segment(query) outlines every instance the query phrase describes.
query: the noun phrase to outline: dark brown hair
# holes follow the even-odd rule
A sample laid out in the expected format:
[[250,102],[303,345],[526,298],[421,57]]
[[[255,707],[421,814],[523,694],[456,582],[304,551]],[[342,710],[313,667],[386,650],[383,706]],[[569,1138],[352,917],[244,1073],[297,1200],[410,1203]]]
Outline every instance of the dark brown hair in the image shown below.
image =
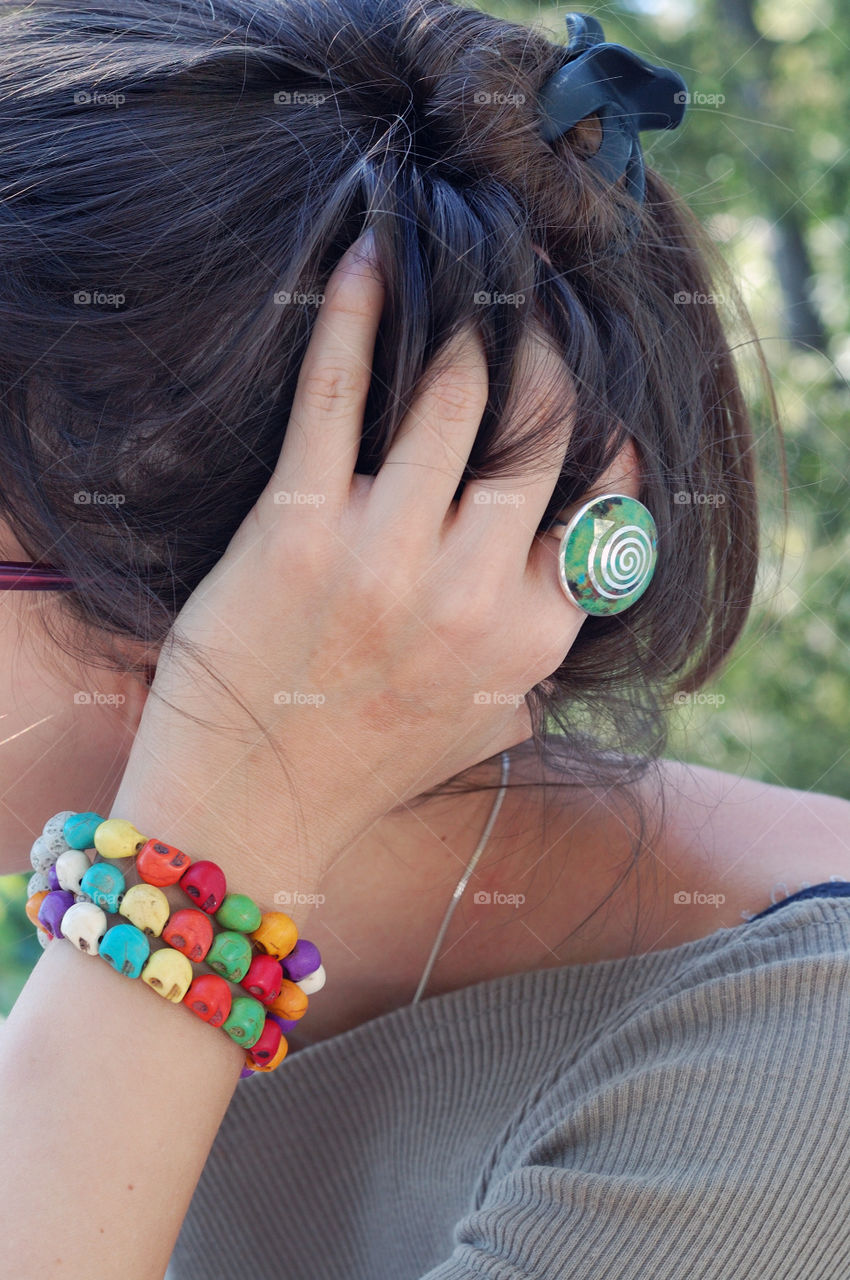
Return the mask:
[[[641,493],[660,530],[658,568],[645,596],[621,616],[587,620],[561,667],[528,694],[540,759],[563,766],[565,781],[628,788],[663,753],[671,691],[695,689],[717,670],[745,624],[753,596],[758,540],[753,429],[717,304],[719,291],[752,331],[723,261],[693,215],[651,166],[637,241],[626,243],[625,216],[636,208],[620,184],[606,188],[587,166],[579,129],[550,145],[541,139],[536,94],[563,59],[563,48],[539,31],[441,0],[187,0],[176,6],[163,0],[35,1],[5,14],[0,29],[0,379],[0,511],[29,553],[66,569],[79,585],[61,601],[72,629],[44,620],[52,641],[89,663],[119,664],[114,638],[161,644],[182,604],[220,556],[268,480],[280,449],[300,363],[317,313],[313,303],[345,248],[372,225],[387,290],[357,471],[374,475],[427,368],[452,336],[471,320],[481,331],[492,391],[464,476],[522,475],[566,428],[564,412],[524,427],[503,414],[529,324],[542,323],[576,380],[576,422],[563,472],[541,526],[592,487],[628,436],[643,465]],[[80,491],[122,496],[121,503],[75,502]],[[707,501],[676,502],[679,493],[715,495]],[[438,789],[469,788],[464,774]],[[656,136],[661,150],[677,142],[671,133]]]

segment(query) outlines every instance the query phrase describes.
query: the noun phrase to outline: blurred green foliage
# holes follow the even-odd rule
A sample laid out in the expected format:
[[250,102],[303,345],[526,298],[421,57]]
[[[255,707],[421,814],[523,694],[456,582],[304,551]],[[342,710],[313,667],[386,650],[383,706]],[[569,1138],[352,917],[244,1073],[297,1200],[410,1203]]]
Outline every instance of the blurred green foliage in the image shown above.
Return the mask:
[[[764,497],[763,568],[752,620],[718,681],[706,692],[712,700],[693,699],[675,712],[670,755],[786,786],[850,796],[850,593],[846,566],[850,557],[848,479],[850,336],[848,297],[847,211],[850,165],[844,123],[850,116],[850,8],[837,0],[808,0],[804,7],[781,0],[645,0],[590,9],[603,22],[607,38],[681,72],[693,97],[679,130],[641,135],[646,158],[674,183],[716,241],[733,269],[763,347],[778,398],[787,451],[789,520],[783,527],[772,419],[746,333],[737,335],[741,372],[760,434]],[[0,877],[0,1011],[7,1013],[41,950],[23,911],[26,877]],[[485,0],[477,6],[499,16],[543,27],[555,42],[564,40],[563,10],[510,0]]]

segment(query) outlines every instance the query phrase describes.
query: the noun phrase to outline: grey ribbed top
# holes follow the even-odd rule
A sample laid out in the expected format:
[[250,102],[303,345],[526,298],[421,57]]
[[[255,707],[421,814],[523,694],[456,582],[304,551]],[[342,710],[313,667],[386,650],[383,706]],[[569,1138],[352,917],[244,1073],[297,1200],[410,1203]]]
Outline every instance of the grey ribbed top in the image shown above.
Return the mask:
[[172,1257],[167,1280],[555,1280],[848,1280],[850,1262],[850,897],[814,897],[671,949],[621,959],[516,974],[471,986],[393,1011],[291,1055],[277,1070],[239,1083],[209,1156]]

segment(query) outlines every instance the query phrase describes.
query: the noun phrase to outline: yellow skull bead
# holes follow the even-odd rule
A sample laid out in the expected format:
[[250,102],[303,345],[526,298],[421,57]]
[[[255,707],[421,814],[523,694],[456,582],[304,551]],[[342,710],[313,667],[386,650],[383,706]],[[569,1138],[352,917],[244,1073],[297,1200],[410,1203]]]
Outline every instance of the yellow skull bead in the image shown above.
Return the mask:
[[159,937],[169,918],[171,908],[167,897],[160,888],[143,883],[132,886],[125,894],[119,908],[119,913],[125,917],[140,930],[146,934]]
[[291,952],[298,940],[298,931],[294,921],[287,914],[280,912],[263,913],[260,926],[248,934],[259,950],[278,959],[282,959]]
[[191,963],[183,954],[167,946],[152,953],[141,971],[140,978],[170,1002],[178,1003],[183,1000],[193,980],[194,975]]
[[140,834],[130,821],[119,819],[107,819],[96,828],[93,836],[95,849],[104,858],[113,859],[134,857],[140,846],[147,842],[147,837]]

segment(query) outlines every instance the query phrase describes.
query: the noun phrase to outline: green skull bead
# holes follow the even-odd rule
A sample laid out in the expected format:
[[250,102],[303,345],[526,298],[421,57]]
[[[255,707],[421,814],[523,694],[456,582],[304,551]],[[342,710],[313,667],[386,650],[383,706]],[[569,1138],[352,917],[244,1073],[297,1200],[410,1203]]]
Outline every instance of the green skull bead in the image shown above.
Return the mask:
[[257,1042],[264,1029],[266,1010],[259,1001],[250,996],[238,997],[233,998],[230,1014],[223,1024],[223,1028],[231,1037],[235,1041],[248,1049]]
[[250,941],[241,933],[230,931],[222,931],[216,935],[212,945],[205,958],[206,963],[215,971],[233,983],[239,983],[245,977],[251,962],[253,954]]
[[244,933],[249,933],[259,928],[262,920],[262,914],[256,903],[246,895],[233,893],[227,893],[214,917],[223,929],[234,930]]

